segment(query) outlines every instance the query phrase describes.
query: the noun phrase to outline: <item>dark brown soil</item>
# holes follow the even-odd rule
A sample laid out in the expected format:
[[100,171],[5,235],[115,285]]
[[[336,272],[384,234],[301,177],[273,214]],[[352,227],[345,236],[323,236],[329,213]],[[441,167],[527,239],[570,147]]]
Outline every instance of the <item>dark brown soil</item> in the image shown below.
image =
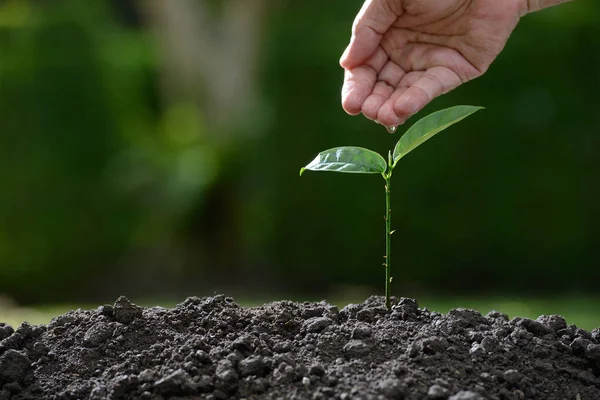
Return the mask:
[[400,299],[390,313],[384,308],[382,298],[372,297],[362,304],[348,306],[341,310],[324,302],[314,303],[275,302],[256,308],[241,308],[230,298],[217,296],[208,298],[190,298],[173,309],[137,307],[122,296],[113,306],[104,306],[94,311],[73,311],[57,317],[47,326],[22,325],[15,331],[9,326],[0,323],[0,399],[345,399],[440,399],[463,400],[490,399],[600,399],[600,330],[588,332],[566,324],[561,316],[543,316],[535,320],[516,318],[511,320],[496,311],[485,316],[469,309],[453,309],[446,315],[419,309],[414,300]]

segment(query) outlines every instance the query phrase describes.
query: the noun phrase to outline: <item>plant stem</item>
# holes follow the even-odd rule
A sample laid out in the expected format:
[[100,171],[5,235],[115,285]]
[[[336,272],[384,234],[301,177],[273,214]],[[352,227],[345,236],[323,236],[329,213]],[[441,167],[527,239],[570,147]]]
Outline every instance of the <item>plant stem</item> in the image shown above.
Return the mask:
[[389,173],[384,175],[385,181],[386,207],[386,213],[385,217],[386,227],[386,248],[385,267],[386,271],[385,294],[385,304],[387,309],[391,310],[390,295],[392,278],[391,275],[391,237],[392,233],[391,224],[391,169]]

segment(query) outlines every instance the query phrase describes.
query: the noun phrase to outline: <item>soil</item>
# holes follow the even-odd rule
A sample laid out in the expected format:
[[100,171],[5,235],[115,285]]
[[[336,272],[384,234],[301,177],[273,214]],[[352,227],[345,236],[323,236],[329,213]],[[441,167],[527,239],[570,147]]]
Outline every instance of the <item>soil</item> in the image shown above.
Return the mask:
[[190,298],[172,309],[138,307],[122,296],[111,306],[104,306],[92,311],[72,311],[55,318],[46,326],[21,325],[15,332],[9,325],[0,324],[0,399],[363,399],[439,399],[462,400],[499,399],[600,399],[600,329],[589,332],[567,324],[561,316],[542,316],[536,320],[508,317],[495,311],[484,317],[476,311],[458,308],[442,314],[418,308],[414,299],[395,299],[392,312],[385,310],[381,297],[372,297],[362,304],[349,305],[341,310],[325,302],[315,303],[276,302],[253,308],[242,308],[225,295],[205,298]]

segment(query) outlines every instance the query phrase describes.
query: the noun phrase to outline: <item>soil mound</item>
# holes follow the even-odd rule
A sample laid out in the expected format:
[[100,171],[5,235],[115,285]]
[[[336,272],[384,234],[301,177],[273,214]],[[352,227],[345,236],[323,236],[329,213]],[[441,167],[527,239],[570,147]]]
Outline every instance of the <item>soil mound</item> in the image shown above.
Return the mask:
[[72,311],[55,318],[46,326],[32,326],[26,323],[16,329],[0,323],[0,399],[383,399],[517,400],[524,399],[600,399],[600,329],[590,332],[567,325],[561,316],[543,316],[535,320],[516,318],[511,320],[497,311],[484,316],[473,310],[456,308],[445,315],[418,308],[414,299],[395,299],[392,311],[387,313],[381,297],[372,297],[362,304],[350,305],[341,310],[324,302],[316,303],[275,302],[254,308],[242,308],[225,295],[206,298],[190,298],[172,309],[138,307],[122,296],[111,306],[104,306],[92,311]]

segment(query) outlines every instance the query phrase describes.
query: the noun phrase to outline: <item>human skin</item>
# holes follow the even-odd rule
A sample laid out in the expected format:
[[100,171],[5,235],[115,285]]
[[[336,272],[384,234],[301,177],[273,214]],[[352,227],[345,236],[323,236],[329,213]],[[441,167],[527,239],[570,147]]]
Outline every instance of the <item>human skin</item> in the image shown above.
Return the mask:
[[359,113],[386,126],[399,126],[439,95],[447,93],[460,85],[484,74],[503,48],[520,19],[526,14],[572,0],[366,0],[353,24],[351,41],[341,58],[340,63],[345,71],[342,93],[342,106],[347,113],[355,116]]

